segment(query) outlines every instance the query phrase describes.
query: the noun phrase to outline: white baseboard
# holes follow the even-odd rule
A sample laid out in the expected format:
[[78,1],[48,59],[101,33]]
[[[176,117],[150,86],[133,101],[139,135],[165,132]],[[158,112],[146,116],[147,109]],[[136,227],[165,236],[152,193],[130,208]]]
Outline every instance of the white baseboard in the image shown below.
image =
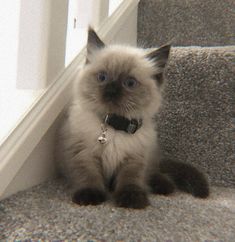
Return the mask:
[[[53,173],[53,155],[54,133],[53,124],[69,100],[71,95],[71,85],[84,59],[85,53],[84,48],[79,55],[75,59],[61,75],[43,94],[25,116],[14,131],[9,136],[0,148],[0,200],[12,194],[37,184],[49,178]],[[115,42],[130,44],[136,44],[137,32],[137,7],[139,0],[129,0],[123,2],[107,22],[102,25],[98,31],[99,35],[103,38],[106,43]]]

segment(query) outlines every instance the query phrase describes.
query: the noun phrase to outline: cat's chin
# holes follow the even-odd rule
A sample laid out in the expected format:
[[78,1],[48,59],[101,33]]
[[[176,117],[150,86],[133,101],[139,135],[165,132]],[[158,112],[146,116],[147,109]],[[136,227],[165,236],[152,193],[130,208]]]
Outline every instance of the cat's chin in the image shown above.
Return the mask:
[[[90,104],[90,105],[86,107],[86,110],[91,112],[97,115],[98,117],[103,118],[107,115],[112,113],[118,115],[123,116],[127,118],[143,118],[144,115],[145,117],[145,113],[148,112],[148,108],[147,106],[144,110],[142,109],[138,109],[134,108],[130,109],[126,109],[125,107],[121,107],[120,105],[110,104],[101,104],[93,103],[95,104]],[[155,114],[155,112],[151,112],[151,116],[153,114]]]
[[143,113],[143,108],[129,107],[129,108],[124,105],[122,105],[121,101],[117,102],[109,101],[110,102],[98,101],[96,102],[83,102],[86,103],[85,108],[85,110],[97,114],[97,116],[101,117],[105,117],[107,114],[114,113],[121,116],[128,117],[126,118],[142,117],[144,112],[149,108],[147,107],[145,108]]
[[93,111],[103,116],[107,115],[108,114],[113,113],[124,116],[129,113],[128,112],[124,110],[126,109],[121,107],[121,106],[114,103],[109,103],[107,104],[103,104],[101,108],[101,105],[99,108],[95,109],[96,108],[92,109],[95,110]]
[[138,117],[140,116],[134,113],[123,112],[123,111],[116,109],[105,109],[103,110],[95,110],[94,113],[96,113],[97,117],[102,118],[100,119],[105,119],[107,115],[112,114],[114,114],[128,118],[131,118]]
[[109,114],[114,114],[126,117],[128,118],[132,117],[136,117],[138,116],[139,118],[138,112],[132,111],[131,113],[129,110],[129,112],[119,108],[107,108],[103,113],[102,111],[102,116],[105,116]]

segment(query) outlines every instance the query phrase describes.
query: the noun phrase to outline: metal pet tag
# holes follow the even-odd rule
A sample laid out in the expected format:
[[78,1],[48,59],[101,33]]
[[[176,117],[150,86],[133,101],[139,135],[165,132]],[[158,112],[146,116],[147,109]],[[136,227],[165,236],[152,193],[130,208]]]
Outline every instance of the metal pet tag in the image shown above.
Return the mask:
[[107,136],[106,138],[107,129],[103,123],[101,126],[101,128],[102,132],[100,136],[98,138],[98,142],[99,140],[100,144],[106,144],[107,142]]

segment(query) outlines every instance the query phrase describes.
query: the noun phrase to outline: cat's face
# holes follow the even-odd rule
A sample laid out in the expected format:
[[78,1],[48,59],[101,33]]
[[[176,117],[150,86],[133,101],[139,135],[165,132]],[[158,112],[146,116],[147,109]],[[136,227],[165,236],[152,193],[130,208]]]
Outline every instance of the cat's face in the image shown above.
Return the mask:
[[79,89],[78,95],[81,95],[85,105],[97,112],[104,113],[114,113],[127,116],[139,116],[149,109],[155,113],[160,105],[161,99],[160,88],[161,90],[161,75],[165,66],[169,52],[169,46],[162,51],[157,51],[148,53],[141,49],[119,46],[108,46],[107,48],[91,28],[88,36],[88,48],[87,63],[80,76]]

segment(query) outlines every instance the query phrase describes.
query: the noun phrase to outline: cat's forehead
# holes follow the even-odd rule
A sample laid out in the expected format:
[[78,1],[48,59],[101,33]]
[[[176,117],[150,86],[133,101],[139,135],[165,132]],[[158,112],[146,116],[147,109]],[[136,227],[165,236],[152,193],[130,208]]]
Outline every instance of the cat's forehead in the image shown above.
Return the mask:
[[150,71],[151,73],[152,67],[152,66],[145,57],[146,52],[145,54],[144,50],[140,49],[122,46],[111,46],[109,47],[104,49],[97,55],[96,64],[97,62],[97,67],[113,73],[123,73],[142,72]]

